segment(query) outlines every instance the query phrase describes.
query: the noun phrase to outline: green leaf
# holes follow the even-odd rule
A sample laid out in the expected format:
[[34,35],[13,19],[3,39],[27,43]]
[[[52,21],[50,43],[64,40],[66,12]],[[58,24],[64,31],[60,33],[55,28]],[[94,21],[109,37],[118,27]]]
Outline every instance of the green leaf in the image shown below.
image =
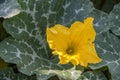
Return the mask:
[[108,32],[104,32],[106,33],[102,33],[98,35],[97,34],[96,42],[95,40],[97,52],[102,59],[102,62],[98,64],[94,65],[90,65],[90,66],[92,69],[96,69],[106,66],[108,66],[110,72],[112,76],[112,80],[120,80],[120,75],[119,77],[120,73],[120,69],[119,71],[120,65],[120,44],[119,46],[120,39],[114,35]]
[[101,34],[100,33],[108,31],[110,28],[110,24],[108,19],[106,18],[108,18],[108,14],[96,9],[95,9],[87,16],[89,17],[90,16],[94,18],[94,23],[93,23],[95,30],[97,33],[97,34]]
[[115,35],[112,34],[108,32],[103,32],[97,35],[95,43],[96,43],[96,46],[97,52],[99,55],[103,60],[100,64],[94,65],[90,65],[91,68],[96,69],[100,68],[104,66],[108,66],[110,72],[112,77],[112,80],[119,80],[120,78],[120,73],[119,69],[120,65],[120,49],[119,51],[120,46],[119,45],[120,39],[115,36],[116,35],[120,36],[119,24],[120,22],[119,18],[120,14],[119,16],[120,11],[119,6],[120,8],[120,4],[117,4],[111,12],[105,19],[104,21],[103,19],[103,22],[106,21],[107,25],[105,25],[109,27],[107,27],[109,31],[109,28]]
[[11,68],[7,68],[5,69],[0,71],[0,80],[37,80],[35,76],[28,76],[20,73],[16,73],[16,75]]
[[82,75],[76,80],[90,80],[88,78]]
[[119,36],[120,36],[120,3],[116,5],[115,5],[113,10],[111,12],[109,16],[109,20],[111,21],[109,21],[111,24],[111,29],[113,33]]
[[89,80],[107,80],[107,79],[103,73],[99,71],[86,71],[88,72],[83,72],[85,73],[81,74]]
[[9,18],[14,16],[20,13],[20,7],[16,0],[0,0],[0,17]]
[[5,38],[9,36],[9,34],[7,34],[7,33],[3,27],[3,25],[0,21],[0,41],[4,40]]
[[[93,16],[95,19],[95,23],[94,21],[95,27],[96,29],[99,34],[102,32],[106,31],[110,28],[106,28],[109,26],[105,26],[107,21],[103,22],[103,21],[107,15],[107,14],[104,13],[94,9],[93,5],[92,4],[89,0],[42,0],[18,0],[18,2],[20,5],[21,9],[21,13],[16,16],[13,17],[8,19],[5,19],[4,23],[4,27],[8,33],[12,36],[0,43],[0,55],[4,60],[8,62],[17,64],[19,71],[23,73],[28,75],[37,74],[37,76],[38,80],[45,80],[52,76],[57,75],[58,75],[59,79],[64,80],[62,79],[69,80],[77,80],[83,70],[83,68],[79,67],[81,68],[77,69],[70,64],[65,65],[61,65],[57,62],[60,61],[56,58],[52,59],[51,54],[48,48],[48,46],[46,40],[46,35],[45,30],[46,32],[46,27],[48,27],[52,26],[56,24],[62,24],[66,26],[70,26],[74,21],[78,20],[83,21],[86,17],[91,16]],[[101,24],[102,22],[102,26]]]

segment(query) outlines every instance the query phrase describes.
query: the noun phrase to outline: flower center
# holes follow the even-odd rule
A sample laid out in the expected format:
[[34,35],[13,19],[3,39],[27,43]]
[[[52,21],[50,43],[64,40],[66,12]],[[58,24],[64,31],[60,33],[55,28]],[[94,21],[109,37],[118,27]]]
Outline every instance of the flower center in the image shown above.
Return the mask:
[[74,49],[70,47],[66,49],[66,53],[70,55],[72,55],[74,53]]

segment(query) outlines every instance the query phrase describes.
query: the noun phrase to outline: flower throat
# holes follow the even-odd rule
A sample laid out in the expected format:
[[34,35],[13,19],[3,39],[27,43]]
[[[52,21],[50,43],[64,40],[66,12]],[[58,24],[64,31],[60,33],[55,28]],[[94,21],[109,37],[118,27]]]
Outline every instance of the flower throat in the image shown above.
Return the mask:
[[73,55],[74,53],[74,49],[71,47],[70,47],[66,49],[66,53],[70,55]]

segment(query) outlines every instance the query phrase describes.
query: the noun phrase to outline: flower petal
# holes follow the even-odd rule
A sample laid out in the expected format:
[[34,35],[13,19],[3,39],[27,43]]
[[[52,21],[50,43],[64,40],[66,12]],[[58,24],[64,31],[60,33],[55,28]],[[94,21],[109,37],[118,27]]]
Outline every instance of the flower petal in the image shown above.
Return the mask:
[[71,42],[69,42],[75,44],[73,45],[71,46],[75,46],[80,42],[79,38],[82,37],[81,33],[84,29],[84,24],[81,22],[77,21],[73,23],[70,28],[70,38]]
[[70,60],[71,59],[66,59],[66,57],[60,56],[59,55],[60,62],[58,63],[63,64],[65,64],[69,62]]
[[96,33],[93,27],[92,21],[93,23],[93,18],[90,17],[86,19],[85,18],[84,23],[77,21],[71,25],[70,32],[71,30],[71,41],[74,42],[75,45],[79,45],[88,43],[89,42],[93,42],[95,39]]
[[84,36],[85,40],[88,40],[92,42],[95,40],[96,33],[93,27],[93,22],[94,18],[90,17],[84,20],[84,22],[85,28],[83,32],[83,33],[85,37]]
[[80,64],[83,66],[87,67],[88,63],[93,63],[93,64],[101,62],[102,59],[98,57],[97,52],[96,54],[95,48],[93,43],[86,45],[82,45],[77,53],[79,56],[80,54]]
[[65,50],[67,47],[67,43],[69,39],[69,29],[68,28],[58,24],[59,25],[55,25],[55,26],[51,28],[47,28],[46,32],[47,34],[47,42],[48,42],[51,49],[61,51],[61,50]]
[[85,53],[80,53],[79,60],[79,64],[82,66],[87,67],[88,63],[87,56],[85,54],[87,53],[83,52]]
[[89,51],[88,49],[89,53],[88,51],[88,62],[91,63],[98,63],[102,61],[102,59],[98,57],[97,53],[96,52],[94,44],[89,44],[88,47]]
[[77,55],[73,55],[75,56],[72,56],[70,62],[75,66],[79,64],[79,57]]

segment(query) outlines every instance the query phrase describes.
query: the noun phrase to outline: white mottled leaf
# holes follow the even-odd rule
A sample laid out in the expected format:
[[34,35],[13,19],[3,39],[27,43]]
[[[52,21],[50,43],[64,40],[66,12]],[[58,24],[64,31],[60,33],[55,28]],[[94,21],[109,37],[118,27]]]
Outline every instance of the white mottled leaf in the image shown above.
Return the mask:
[[90,65],[91,68],[96,69],[106,66],[108,66],[108,68],[112,76],[112,80],[120,80],[120,75],[119,77],[120,73],[120,68],[119,70],[120,66],[120,39],[114,35],[108,32],[104,32],[106,33],[102,33],[98,35],[97,36],[95,44],[96,42],[96,46],[97,52],[102,59],[102,62],[96,65]]
[[7,68],[0,71],[0,80],[37,80],[36,77],[37,76],[29,76],[19,73],[14,73],[12,69],[13,68]]
[[17,4],[17,0],[0,0],[0,17],[7,18],[13,17],[14,16],[20,13],[20,7],[18,3]]
[[[89,80],[107,80],[107,79],[104,74],[100,71],[87,71],[82,74],[82,75],[88,79]],[[82,80],[84,79],[79,79]]]
[[[95,20],[94,24],[95,24],[99,23],[99,28],[97,28],[98,26],[95,25],[95,26],[97,33],[100,33],[108,30],[107,26],[105,26],[107,21],[105,22],[103,22],[103,21],[107,15],[105,13],[95,10],[90,0],[18,0],[18,2],[21,8],[21,10],[20,14],[8,19],[5,19],[4,23],[4,27],[6,30],[6,31],[12,36],[0,43],[0,55],[5,61],[17,64],[19,71],[23,73],[28,75],[37,74],[38,78],[38,80],[45,80],[54,75],[58,75],[58,77],[62,80],[62,79],[77,80],[83,70],[83,68],[77,69],[70,64],[62,65],[58,64],[59,60],[55,58],[51,57],[51,53],[48,47],[46,40],[46,27],[50,27],[56,24],[61,24],[69,27],[73,22],[77,20],[82,21],[87,17],[92,16],[96,19]],[[102,28],[100,28],[101,27],[100,23],[102,23]]]
[[120,3],[116,5],[115,5],[113,9],[110,13],[109,17],[109,21],[111,24],[111,31],[117,35],[120,36]]

